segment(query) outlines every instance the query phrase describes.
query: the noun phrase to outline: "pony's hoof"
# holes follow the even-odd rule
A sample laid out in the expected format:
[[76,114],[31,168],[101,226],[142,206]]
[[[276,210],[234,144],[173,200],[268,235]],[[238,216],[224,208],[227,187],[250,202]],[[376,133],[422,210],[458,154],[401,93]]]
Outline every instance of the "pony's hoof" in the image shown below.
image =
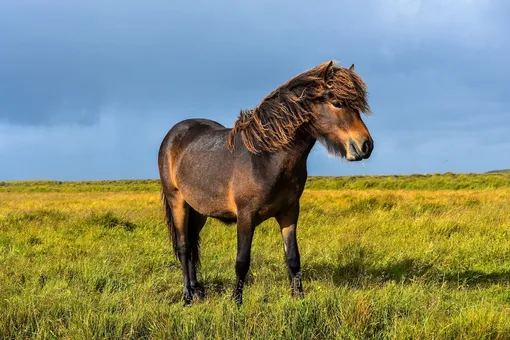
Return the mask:
[[300,298],[300,299],[304,298],[304,296],[301,279],[300,275],[298,274],[291,282],[291,293],[293,297]]
[[193,300],[192,295],[188,293],[189,294],[184,294],[183,301],[184,299],[184,307],[188,307],[192,305]]
[[238,294],[234,293],[231,298],[238,306],[242,305],[243,301],[242,296],[242,294]]
[[302,291],[295,291],[291,293],[294,298],[300,299],[304,299],[304,292]]
[[193,292],[192,299],[193,297],[193,303],[198,303],[204,298],[204,294],[202,290],[200,289],[195,289]]

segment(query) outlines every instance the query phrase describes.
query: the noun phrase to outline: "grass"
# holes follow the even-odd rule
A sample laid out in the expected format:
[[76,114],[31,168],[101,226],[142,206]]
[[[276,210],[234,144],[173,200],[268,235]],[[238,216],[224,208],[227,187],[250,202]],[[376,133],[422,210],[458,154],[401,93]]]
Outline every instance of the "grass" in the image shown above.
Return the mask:
[[486,172],[489,174],[494,173],[510,173],[510,169],[504,169],[500,170],[494,170]]
[[[157,181],[67,183],[39,182],[6,183],[0,196],[0,338],[64,338],[81,339],[104,338],[296,338],[495,339],[510,339],[510,187],[508,175],[456,175],[460,182],[471,184],[458,187],[450,182],[454,175],[445,175],[333,179],[312,178],[304,194],[298,235],[304,276],[305,300],[297,300],[290,297],[279,229],[272,220],[257,228],[252,251],[252,264],[242,306],[238,308],[229,299],[235,278],[234,267],[236,247],[235,227],[209,220],[203,232],[201,276],[207,295],[203,302],[190,308],[182,308],[182,282],[180,266],[172,254],[164,226]],[[375,183],[368,189],[362,190],[365,183]]]
[[[423,190],[436,190],[487,189],[510,188],[510,171],[482,174],[455,174],[451,173],[423,175],[363,176],[327,177],[309,177],[307,184],[307,190],[337,190],[341,189],[364,190],[369,189],[392,190],[402,189]],[[149,180],[90,181],[86,182],[36,181],[22,181],[0,182],[0,192],[131,192],[158,192],[160,188],[159,180]]]

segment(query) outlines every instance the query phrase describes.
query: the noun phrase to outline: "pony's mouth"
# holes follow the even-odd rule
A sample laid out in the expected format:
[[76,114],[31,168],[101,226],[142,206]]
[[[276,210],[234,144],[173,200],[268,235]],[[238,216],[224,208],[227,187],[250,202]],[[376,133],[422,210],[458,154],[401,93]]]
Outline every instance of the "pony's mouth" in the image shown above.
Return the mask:
[[373,142],[371,139],[367,139],[361,142],[362,143],[357,143],[355,139],[350,139],[347,141],[340,140],[336,140],[333,138],[326,138],[331,136],[325,135],[327,136],[320,136],[318,140],[327,148],[329,156],[336,157],[342,157],[351,162],[369,158],[372,152],[373,148]]
[[371,153],[371,149],[372,149],[368,141],[364,142],[361,148],[357,145],[359,144],[352,140],[349,143],[349,147],[348,149],[349,151],[346,157],[347,161],[360,161],[360,160],[369,158]]

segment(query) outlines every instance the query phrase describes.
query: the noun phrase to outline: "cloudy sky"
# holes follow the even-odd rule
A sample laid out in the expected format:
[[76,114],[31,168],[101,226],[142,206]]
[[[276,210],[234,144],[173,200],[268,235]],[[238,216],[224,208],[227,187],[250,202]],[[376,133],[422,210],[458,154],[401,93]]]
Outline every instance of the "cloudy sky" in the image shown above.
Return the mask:
[[430,0],[272,1],[260,0],[249,2],[234,1],[104,0],[73,1],[63,0],[5,0],[0,2],[0,180],[39,179],[75,180],[157,178],[157,153],[161,140],[172,125],[185,118],[206,117],[231,127],[241,108],[252,108],[268,93],[291,77],[332,58],[345,66],[355,63],[357,72],[367,81],[373,115],[364,119],[375,141],[374,156],[360,164],[328,157],[324,147],[317,145],[309,160],[310,175],[388,174],[452,172],[479,172],[510,167],[510,2],[505,0]]

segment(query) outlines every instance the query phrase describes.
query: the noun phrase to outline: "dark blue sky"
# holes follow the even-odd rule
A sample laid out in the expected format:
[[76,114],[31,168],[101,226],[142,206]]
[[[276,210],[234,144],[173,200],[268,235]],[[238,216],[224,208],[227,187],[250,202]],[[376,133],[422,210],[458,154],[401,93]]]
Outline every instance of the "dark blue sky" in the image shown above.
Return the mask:
[[353,63],[368,85],[373,115],[364,119],[375,141],[374,156],[360,164],[328,157],[325,149],[318,144],[309,160],[310,175],[433,173],[438,172],[477,172],[510,167],[510,2],[503,0],[388,0],[299,2],[293,1],[257,1],[252,3],[216,1],[155,1],[97,0],[76,2],[65,0],[7,0],[0,2],[0,180],[37,179],[79,180],[96,179],[157,178],[157,152],[162,138],[172,125],[185,118],[206,117],[231,127],[241,108],[252,108],[267,94],[291,77],[324,61],[334,59],[347,66]]

